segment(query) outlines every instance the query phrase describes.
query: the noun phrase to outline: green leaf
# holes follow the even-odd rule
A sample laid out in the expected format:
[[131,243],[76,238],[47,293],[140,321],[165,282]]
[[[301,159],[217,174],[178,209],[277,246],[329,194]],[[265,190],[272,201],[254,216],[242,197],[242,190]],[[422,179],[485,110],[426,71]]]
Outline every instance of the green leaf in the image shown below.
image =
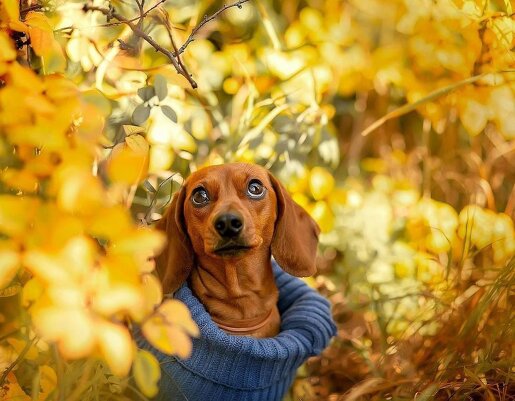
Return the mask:
[[150,114],[150,107],[143,104],[139,104],[135,109],[132,115],[132,120],[135,124],[140,125],[144,123],[148,118]]
[[151,193],[156,193],[156,190],[151,183],[147,180],[145,180],[143,184],[146,190]]
[[166,78],[163,76],[159,74],[154,77],[154,83],[155,93],[157,96],[159,100],[164,100],[166,97],[168,93],[167,82]]
[[145,350],[138,350],[135,359],[133,367],[133,373],[135,381],[138,387],[144,395],[151,398],[158,394],[158,388],[157,384],[161,376],[160,365],[156,358],[149,352]]
[[148,101],[149,100],[156,95],[156,93],[154,87],[150,86],[144,86],[146,87],[139,88],[137,92],[139,97],[144,101]]
[[177,115],[173,109],[169,106],[165,105],[161,105],[163,106],[160,106],[162,111],[164,115],[170,119],[172,121],[176,123],[177,121]]

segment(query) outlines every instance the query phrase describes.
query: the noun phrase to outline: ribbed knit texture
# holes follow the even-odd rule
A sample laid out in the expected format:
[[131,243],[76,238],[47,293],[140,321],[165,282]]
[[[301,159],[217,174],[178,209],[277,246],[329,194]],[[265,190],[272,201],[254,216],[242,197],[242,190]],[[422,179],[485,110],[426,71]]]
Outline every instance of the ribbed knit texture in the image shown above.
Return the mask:
[[183,360],[164,354],[155,349],[137,332],[136,337],[139,346],[152,352],[160,362],[162,370],[158,400],[179,401],[280,401],[293,381],[297,369],[308,357],[319,354],[328,344],[331,337],[335,335],[336,328],[332,319],[329,302],[301,280],[284,272],[273,261],[273,269],[279,293],[278,309],[281,315],[281,332],[273,338],[258,339],[248,336],[235,336],[225,333],[214,323],[204,307],[187,286],[183,285],[175,294],[175,298],[185,303],[190,310],[194,320],[200,328],[200,337],[193,340],[193,350],[190,358]]

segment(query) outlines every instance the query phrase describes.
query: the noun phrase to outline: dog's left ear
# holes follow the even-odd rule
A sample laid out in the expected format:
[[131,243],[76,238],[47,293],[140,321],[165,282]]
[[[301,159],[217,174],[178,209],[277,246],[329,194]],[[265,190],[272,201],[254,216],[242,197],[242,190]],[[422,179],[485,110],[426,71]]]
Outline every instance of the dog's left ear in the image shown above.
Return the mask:
[[272,254],[280,266],[287,272],[295,276],[304,277],[312,275],[316,272],[316,254],[320,230],[317,224],[304,209],[295,202],[281,183],[276,178],[269,174],[270,179],[277,198],[277,218],[275,224],[275,229],[271,246]]
[[176,291],[188,277],[191,270],[194,264],[193,249],[188,235],[186,229],[184,218],[183,207],[185,199],[185,189],[184,186],[173,197],[171,205],[165,213],[161,220],[156,224],[156,228],[162,231],[166,234],[168,242],[162,253],[155,258],[156,264],[156,270],[163,286],[163,290],[165,294]]

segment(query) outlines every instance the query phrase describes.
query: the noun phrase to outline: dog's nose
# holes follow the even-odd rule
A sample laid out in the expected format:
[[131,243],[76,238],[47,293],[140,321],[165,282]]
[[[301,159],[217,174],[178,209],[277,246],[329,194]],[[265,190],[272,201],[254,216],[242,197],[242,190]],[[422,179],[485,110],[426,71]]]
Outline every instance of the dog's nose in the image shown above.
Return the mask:
[[215,228],[222,238],[232,238],[238,236],[241,231],[243,227],[243,222],[241,217],[237,215],[230,213],[224,213],[217,217],[214,223]]

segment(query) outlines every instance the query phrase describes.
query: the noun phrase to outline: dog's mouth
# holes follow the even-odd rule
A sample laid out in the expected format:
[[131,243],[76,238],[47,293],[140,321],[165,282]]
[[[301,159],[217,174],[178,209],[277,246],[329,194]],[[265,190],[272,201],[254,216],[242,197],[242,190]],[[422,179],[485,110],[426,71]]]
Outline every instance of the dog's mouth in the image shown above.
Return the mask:
[[240,254],[245,252],[251,249],[252,247],[248,245],[231,241],[229,242],[221,243],[214,248],[214,253],[223,256],[232,256]]

